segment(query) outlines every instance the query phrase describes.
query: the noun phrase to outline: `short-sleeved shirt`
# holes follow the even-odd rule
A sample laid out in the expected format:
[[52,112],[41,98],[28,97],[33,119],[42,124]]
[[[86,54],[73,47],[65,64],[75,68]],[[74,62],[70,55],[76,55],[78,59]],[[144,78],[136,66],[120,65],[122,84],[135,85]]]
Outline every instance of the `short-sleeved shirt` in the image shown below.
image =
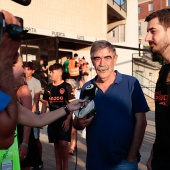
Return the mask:
[[[57,109],[67,104],[69,100],[73,99],[72,98],[71,94],[72,92],[72,88],[70,84],[66,82],[64,82],[57,86],[54,86],[52,83],[46,86],[46,88],[44,92],[43,99],[44,100],[48,101],[50,111],[56,110]],[[49,125],[54,125],[54,127],[56,123],[62,119],[63,121],[64,120],[68,117],[66,116],[65,115],[64,119],[62,118],[58,119],[58,120],[51,124]]]
[[0,90],[0,111],[4,110],[7,106],[11,100],[11,98],[6,94]]
[[155,94],[155,109],[156,135],[155,142],[153,146],[153,155],[154,165],[155,163],[158,167],[160,163],[161,164],[162,164],[169,169],[170,161],[170,64],[167,64],[163,65],[160,71],[158,80],[156,85]]
[[[135,114],[139,112],[146,112],[150,110],[147,104],[143,93],[139,83],[137,79],[131,76],[121,74],[116,70],[116,78],[114,82],[110,86],[105,93],[99,88],[98,89],[94,99],[96,109],[96,113],[91,123],[87,126],[86,131],[87,153],[87,157],[86,166],[87,170],[91,170],[98,169],[107,170],[112,168],[122,160],[126,159],[129,151],[133,136],[135,124]],[[96,77],[90,81],[85,84],[82,89],[80,98],[84,98],[83,94],[83,90],[88,84],[93,83],[95,84]]]
[[28,87],[31,93],[32,99],[32,105],[34,101],[34,97],[35,93],[38,93],[42,90],[40,81],[37,79],[33,77],[31,79],[27,81]]
[[68,64],[69,66],[69,60],[66,60],[63,65],[66,73],[70,73],[69,72]]

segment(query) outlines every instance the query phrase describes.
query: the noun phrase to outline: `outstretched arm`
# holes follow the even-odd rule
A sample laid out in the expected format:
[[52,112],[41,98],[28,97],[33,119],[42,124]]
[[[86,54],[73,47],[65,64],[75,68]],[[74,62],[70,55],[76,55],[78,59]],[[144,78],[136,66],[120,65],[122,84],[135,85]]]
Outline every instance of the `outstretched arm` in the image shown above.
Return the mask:
[[[62,107],[56,110],[42,114],[38,115],[34,114],[32,114],[32,112],[24,107],[18,103],[18,123],[22,124],[23,125],[35,127],[42,127],[48,124],[49,124],[67,114],[64,108]],[[78,99],[68,104],[67,107],[70,112],[77,110],[80,108],[82,102],[86,101],[84,100]]]

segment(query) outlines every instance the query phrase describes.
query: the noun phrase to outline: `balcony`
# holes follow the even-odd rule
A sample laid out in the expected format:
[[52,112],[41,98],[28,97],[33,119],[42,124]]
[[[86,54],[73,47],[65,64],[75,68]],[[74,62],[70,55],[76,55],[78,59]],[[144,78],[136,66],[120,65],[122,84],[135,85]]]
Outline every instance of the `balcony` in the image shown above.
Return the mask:
[[108,28],[107,30],[108,32],[111,31],[111,30],[119,25],[125,24],[126,18],[127,9],[126,8],[127,5],[125,4],[127,3],[126,0],[107,0],[107,22]]

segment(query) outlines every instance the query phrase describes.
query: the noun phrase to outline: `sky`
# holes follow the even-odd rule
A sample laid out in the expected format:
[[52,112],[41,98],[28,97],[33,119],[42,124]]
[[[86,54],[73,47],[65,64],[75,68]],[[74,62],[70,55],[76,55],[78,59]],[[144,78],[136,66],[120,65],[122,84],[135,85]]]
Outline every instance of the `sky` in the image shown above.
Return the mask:
[[124,2],[124,0],[114,0],[116,3],[120,5],[120,3],[123,4]]

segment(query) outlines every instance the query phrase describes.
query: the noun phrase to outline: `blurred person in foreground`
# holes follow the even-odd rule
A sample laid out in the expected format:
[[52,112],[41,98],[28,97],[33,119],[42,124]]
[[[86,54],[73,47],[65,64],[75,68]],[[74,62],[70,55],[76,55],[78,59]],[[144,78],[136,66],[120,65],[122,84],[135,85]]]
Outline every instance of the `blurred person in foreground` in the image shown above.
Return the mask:
[[[17,52],[22,42],[21,40],[15,40],[11,38],[7,30],[2,34],[2,38],[0,44],[0,96],[0,149],[9,148],[7,147],[11,146],[14,140],[14,133],[17,123],[18,116],[16,94],[15,90],[14,78],[12,69],[13,63],[13,59]],[[10,13],[4,10],[1,11],[4,17],[5,21],[8,26],[12,24],[19,26],[21,26],[20,22]]]
[[[21,125],[28,126],[37,127],[41,127],[51,123],[57,119],[64,116],[70,116],[70,114],[73,111],[78,109],[83,101],[78,100],[66,105],[65,105],[61,108],[57,110],[55,110],[46,114],[40,115],[33,114],[30,110],[24,107],[18,102],[17,101],[18,111],[17,123]],[[16,128],[15,132],[13,145],[6,150],[0,150],[0,165],[1,163],[4,168],[4,166],[12,169],[12,166],[14,169],[14,167],[18,170],[20,169],[19,165],[18,148],[17,146],[16,148],[17,140],[17,130]],[[23,85],[25,81],[24,80],[24,71],[23,64],[21,56],[17,53],[13,59],[13,67],[14,83],[16,87]],[[23,158],[27,157],[25,156],[27,155],[23,155]]]
[[150,157],[147,163],[148,170],[163,170],[170,169],[170,113],[170,9],[162,9],[152,13],[148,16],[146,17],[145,21],[148,22],[147,27],[147,34],[145,39],[149,44],[153,53],[156,53],[161,55],[165,61],[165,63],[162,67],[159,73],[159,76],[156,84],[155,95],[155,117],[156,137],[151,152]]
[[83,118],[75,118],[73,124],[76,129],[82,129],[86,127],[86,136],[87,150],[86,169],[89,170],[99,169],[110,170],[138,170],[138,160],[139,150],[144,136],[146,125],[146,117],[145,113],[149,110],[148,106],[138,80],[134,77],[128,75],[122,74],[117,71],[114,71],[114,67],[116,63],[118,57],[114,46],[108,42],[104,40],[96,41],[92,44],[90,53],[92,62],[96,71],[97,75],[95,78],[85,83],[81,91],[80,98],[84,98],[83,93],[88,84],[92,84],[96,85],[98,89],[94,98],[96,113],[95,115],[88,118],[86,116]]

